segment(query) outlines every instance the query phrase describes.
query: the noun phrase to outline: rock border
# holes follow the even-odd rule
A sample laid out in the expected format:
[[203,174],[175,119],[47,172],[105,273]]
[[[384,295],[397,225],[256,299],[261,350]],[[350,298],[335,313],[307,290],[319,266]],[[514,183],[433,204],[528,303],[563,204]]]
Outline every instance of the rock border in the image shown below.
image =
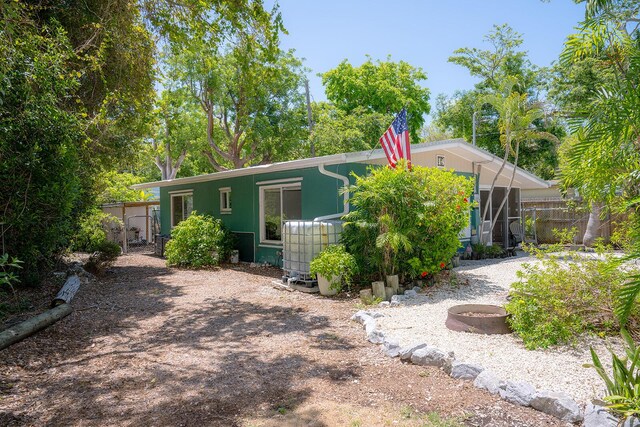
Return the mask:
[[[493,372],[486,370],[481,366],[455,359],[455,352],[447,352],[424,343],[417,343],[401,348],[398,340],[385,334],[377,328],[376,318],[386,316],[382,313],[365,310],[358,310],[350,319],[363,325],[365,332],[366,339],[373,344],[381,344],[384,354],[389,357],[399,357],[401,361],[408,362],[421,366],[434,366],[440,368],[453,378],[469,381],[473,381],[473,385],[477,388],[486,390],[492,394],[499,395],[501,399],[522,406],[528,406],[534,409],[570,423],[582,422],[582,427],[616,427],[620,421],[608,412],[604,407],[593,404],[587,404],[585,409],[581,408],[575,400],[566,393],[543,390],[538,390],[528,382],[505,381],[498,378]],[[395,295],[390,302],[379,304],[384,307],[396,306],[408,300],[416,297],[415,290],[409,290],[403,295]]]

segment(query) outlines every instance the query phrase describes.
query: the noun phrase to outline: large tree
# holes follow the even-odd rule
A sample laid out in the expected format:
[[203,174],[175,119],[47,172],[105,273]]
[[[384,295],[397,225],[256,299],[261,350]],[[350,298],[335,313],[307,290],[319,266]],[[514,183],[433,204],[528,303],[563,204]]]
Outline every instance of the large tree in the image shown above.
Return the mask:
[[[430,112],[429,95],[429,90],[420,83],[427,79],[426,73],[419,67],[415,67],[404,61],[394,62],[389,56],[386,61],[374,61],[369,57],[360,67],[355,67],[346,60],[342,61],[336,68],[321,74],[327,97],[337,108],[348,114],[379,113],[391,118],[403,108],[407,109],[411,141],[419,142],[419,133],[425,120],[424,116]],[[375,142],[380,137],[381,133],[375,138]]]
[[[208,147],[204,152],[215,170],[223,170],[288,159],[293,147],[307,139],[304,100],[301,90],[302,76],[301,62],[290,52],[283,52],[277,45],[277,35],[280,30],[279,15],[272,13],[267,20],[260,25],[248,25],[244,28],[230,29],[225,43],[219,43],[219,34],[206,32],[199,38],[189,40],[179,52],[170,51],[168,76],[179,86],[187,89],[199,104],[206,119],[206,136]],[[255,2],[254,7],[262,6],[260,2]]]
[[[457,49],[448,61],[468,68],[470,74],[480,80],[472,90],[458,91],[451,98],[439,94],[436,104],[436,123],[440,128],[452,133],[454,137],[462,137],[469,141],[473,139],[473,118],[476,117],[476,144],[499,156],[503,154],[503,145],[500,139],[500,117],[495,107],[484,101],[487,94],[499,94],[505,80],[514,79],[513,90],[521,94],[526,94],[529,102],[540,102],[541,93],[545,87],[547,73],[530,62],[526,51],[520,50],[523,40],[521,35],[505,24],[494,28],[485,38],[485,43],[489,44],[490,49],[468,48]],[[552,140],[542,138],[528,141],[521,146],[519,161],[520,166],[547,179],[553,178],[558,163],[556,145]],[[563,128],[553,116],[543,115],[531,123],[539,132],[562,136],[564,132]]]

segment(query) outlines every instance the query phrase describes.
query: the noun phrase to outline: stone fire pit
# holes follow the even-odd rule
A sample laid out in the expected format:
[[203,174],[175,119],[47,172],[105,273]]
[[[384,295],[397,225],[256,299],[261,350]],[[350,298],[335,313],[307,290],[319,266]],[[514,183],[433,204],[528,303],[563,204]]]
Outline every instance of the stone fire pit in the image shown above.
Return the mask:
[[508,315],[503,307],[494,305],[480,304],[464,304],[454,306],[449,308],[445,325],[449,330],[485,334],[509,334],[511,331],[506,321]]

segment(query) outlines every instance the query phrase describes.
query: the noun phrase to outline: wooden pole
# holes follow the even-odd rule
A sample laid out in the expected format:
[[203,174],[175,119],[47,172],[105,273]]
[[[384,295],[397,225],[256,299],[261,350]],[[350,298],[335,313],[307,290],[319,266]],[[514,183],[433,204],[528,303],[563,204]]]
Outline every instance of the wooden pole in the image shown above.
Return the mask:
[[0,350],[6,348],[15,343],[20,341],[29,336],[49,326],[70,314],[73,310],[69,304],[64,303],[42,313],[0,333]]

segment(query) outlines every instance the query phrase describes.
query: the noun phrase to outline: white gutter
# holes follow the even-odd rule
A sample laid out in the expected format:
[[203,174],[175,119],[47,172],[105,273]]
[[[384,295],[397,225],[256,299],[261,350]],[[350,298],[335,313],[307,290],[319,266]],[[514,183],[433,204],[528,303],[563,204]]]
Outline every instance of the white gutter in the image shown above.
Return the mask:
[[[314,221],[319,221],[340,218],[345,215],[349,213],[349,209],[350,207],[348,202],[349,198],[349,193],[347,190],[344,194],[344,208],[343,212],[314,218]],[[342,180],[345,187],[349,187],[349,181],[348,177],[335,173],[326,170],[323,163],[318,166],[319,172],[324,175],[338,179]]]

